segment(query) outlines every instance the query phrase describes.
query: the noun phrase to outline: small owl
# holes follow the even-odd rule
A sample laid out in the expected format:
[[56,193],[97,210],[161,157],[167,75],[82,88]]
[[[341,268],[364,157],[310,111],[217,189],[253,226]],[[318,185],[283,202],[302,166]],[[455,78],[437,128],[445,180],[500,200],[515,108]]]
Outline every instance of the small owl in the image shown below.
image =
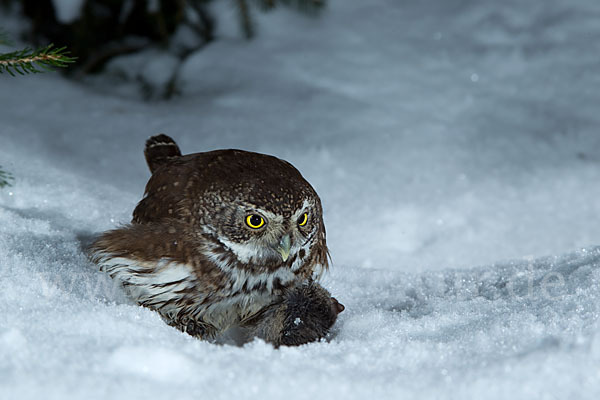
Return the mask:
[[196,337],[211,339],[233,326],[245,327],[253,334],[275,344],[300,344],[319,339],[325,335],[343,308],[327,291],[314,282],[328,266],[328,253],[320,199],[313,188],[290,163],[268,155],[237,150],[220,150],[183,156],[175,142],[165,134],[151,137],[146,143],[145,156],[152,175],[146,186],[144,197],[134,209],[132,224],[102,234],[91,247],[92,259],[112,277],[120,281],[130,296],[140,304],[159,312],[167,323]]

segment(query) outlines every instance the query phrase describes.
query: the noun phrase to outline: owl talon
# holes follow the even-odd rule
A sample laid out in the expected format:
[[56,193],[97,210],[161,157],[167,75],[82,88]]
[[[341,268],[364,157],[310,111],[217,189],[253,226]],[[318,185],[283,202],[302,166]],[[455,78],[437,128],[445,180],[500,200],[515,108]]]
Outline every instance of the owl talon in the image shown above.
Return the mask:
[[192,336],[199,336],[201,337],[205,335],[205,329],[200,326],[200,325],[195,323],[194,321],[191,321],[187,324],[185,332]]
[[210,339],[214,336],[215,328],[204,322],[186,318],[181,319],[183,320],[175,321],[167,321],[170,325],[191,336],[203,339]]

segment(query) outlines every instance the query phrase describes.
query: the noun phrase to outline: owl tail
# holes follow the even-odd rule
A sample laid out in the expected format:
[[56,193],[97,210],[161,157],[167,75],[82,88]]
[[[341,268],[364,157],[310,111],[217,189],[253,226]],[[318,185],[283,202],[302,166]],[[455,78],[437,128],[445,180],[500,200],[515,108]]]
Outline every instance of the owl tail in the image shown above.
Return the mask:
[[174,157],[180,157],[182,154],[176,142],[170,137],[164,134],[160,134],[150,137],[146,142],[144,152],[147,163],[151,172],[153,173],[162,165]]

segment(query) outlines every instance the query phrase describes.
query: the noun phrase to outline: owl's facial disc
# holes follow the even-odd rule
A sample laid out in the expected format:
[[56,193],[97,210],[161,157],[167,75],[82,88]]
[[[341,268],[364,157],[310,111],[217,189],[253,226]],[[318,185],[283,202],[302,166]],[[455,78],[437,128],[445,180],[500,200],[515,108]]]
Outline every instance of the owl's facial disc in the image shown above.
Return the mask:
[[246,203],[239,203],[234,207],[229,208],[224,219],[228,223],[219,225],[223,228],[219,236],[219,241],[231,250],[240,262],[252,264],[259,266],[281,266],[286,265],[293,269],[300,267],[309,254],[318,224],[313,212],[315,205],[307,200],[297,210],[287,213],[278,213]]

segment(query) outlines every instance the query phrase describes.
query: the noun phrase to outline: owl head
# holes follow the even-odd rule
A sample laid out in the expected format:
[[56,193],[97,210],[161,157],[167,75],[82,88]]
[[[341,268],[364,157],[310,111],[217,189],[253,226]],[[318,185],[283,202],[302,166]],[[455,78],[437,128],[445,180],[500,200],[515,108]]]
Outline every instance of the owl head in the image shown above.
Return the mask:
[[191,185],[197,192],[193,196],[202,198],[198,211],[198,226],[204,233],[212,235],[240,263],[266,270],[287,266],[294,271],[319,272],[328,267],[328,255],[321,203],[319,197],[313,188],[291,164],[272,156],[238,150],[220,150],[203,154],[205,167],[196,177],[198,184]]

